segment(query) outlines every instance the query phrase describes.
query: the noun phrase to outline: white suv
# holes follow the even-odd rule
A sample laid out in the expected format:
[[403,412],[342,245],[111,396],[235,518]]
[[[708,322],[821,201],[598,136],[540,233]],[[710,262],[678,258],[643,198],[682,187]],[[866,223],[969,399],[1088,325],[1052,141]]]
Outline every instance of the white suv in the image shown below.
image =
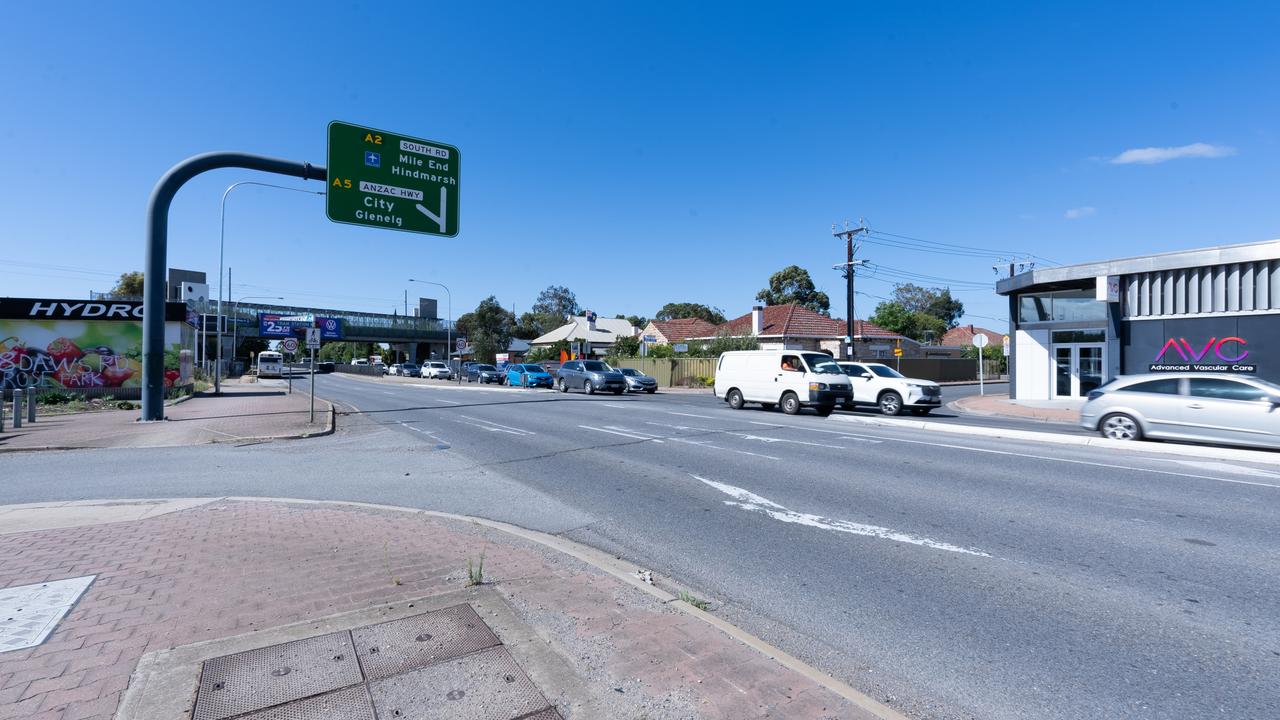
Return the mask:
[[905,377],[893,369],[881,363],[839,362],[841,368],[850,379],[853,390],[853,401],[844,403],[847,409],[857,405],[877,405],[885,415],[900,415],[905,408],[915,415],[926,415],[933,409],[941,406],[941,388],[936,382]]
[[452,378],[452,372],[448,366],[442,361],[430,361],[422,365],[420,372],[420,377],[425,378],[443,379],[447,380]]

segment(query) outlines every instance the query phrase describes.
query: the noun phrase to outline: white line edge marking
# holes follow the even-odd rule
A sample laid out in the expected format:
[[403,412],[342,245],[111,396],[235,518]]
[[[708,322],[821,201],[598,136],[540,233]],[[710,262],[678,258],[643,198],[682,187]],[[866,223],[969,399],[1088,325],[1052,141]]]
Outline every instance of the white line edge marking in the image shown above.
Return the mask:
[[584,425],[578,425],[579,428],[591,430],[626,437],[638,440],[651,441],[657,443],[663,443],[664,441],[655,437],[639,435],[602,428]]
[[828,530],[883,539],[980,557],[992,557],[987,553],[877,526],[827,518],[821,516],[793,511],[744,489],[690,474],[692,477],[734,498],[723,502],[727,505],[764,514],[776,520]]
[[686,413],[670,411],[666,411],[667,413],[672,415],[692,417],[706,419],[716,419],[715,417],[690,413]]
[[511,426],[503,425],[498,423],[470,416],[460,415],[459,417],[485,424],[510,433],[524,435],[535,435],[538,433]]

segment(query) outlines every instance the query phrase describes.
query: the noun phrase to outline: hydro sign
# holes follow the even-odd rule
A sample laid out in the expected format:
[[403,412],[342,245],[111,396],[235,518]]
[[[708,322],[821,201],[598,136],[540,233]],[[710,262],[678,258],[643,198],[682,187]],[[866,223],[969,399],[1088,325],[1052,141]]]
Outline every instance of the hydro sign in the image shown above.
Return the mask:
[[1231,336],[1222,338],[1212,337],[1202,344],[1192,344],[1184,338],[1169,338],[1156,355],[1150,371],[1155,372],[1186,371],[1209,372],[1229,372],[1256,373],[1256,364],[1243,362],[1249,357],[1246,340],[1240,337]]
[[306,328],[319,327],[321,331],[321,339],[326,340],[341,340],[343,336],[342,320],[336,318],[316,317],[312,320],[303,320],[277,314],[258,313],[259,336],[280,338],[299,337],[304,336]]

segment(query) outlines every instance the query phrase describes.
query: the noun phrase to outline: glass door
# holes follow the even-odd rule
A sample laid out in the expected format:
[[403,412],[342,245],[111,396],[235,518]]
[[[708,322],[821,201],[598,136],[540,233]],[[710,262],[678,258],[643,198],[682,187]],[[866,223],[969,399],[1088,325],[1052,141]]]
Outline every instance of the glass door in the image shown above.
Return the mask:
[[1103,345],[1081,345],[1076,348],[1077,354],[1076,369],[1078,387],[1076,394],[1080,396],[1085,396],[1091,391],[1098,388],[1105,382],[1104,377]]
[[1105,383],[1105,344],[1093,344],[1076,343],[1053,345],[1054,371],[1053,395],[1057,398],[1071,398],[1084,396]]

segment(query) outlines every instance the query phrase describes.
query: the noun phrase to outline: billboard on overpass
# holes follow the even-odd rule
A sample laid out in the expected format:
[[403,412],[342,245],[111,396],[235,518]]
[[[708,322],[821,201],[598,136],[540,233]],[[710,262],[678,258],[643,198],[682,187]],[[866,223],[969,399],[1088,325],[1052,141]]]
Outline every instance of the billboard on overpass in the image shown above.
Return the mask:
[[302,337],[307,328],[320,327],[322,340],[341,340],[343,336],[343,325],[341,319],[316,316],[287,316],[278,314],[258,313],[259,335],[263,337],[281,338],[292,337]]

